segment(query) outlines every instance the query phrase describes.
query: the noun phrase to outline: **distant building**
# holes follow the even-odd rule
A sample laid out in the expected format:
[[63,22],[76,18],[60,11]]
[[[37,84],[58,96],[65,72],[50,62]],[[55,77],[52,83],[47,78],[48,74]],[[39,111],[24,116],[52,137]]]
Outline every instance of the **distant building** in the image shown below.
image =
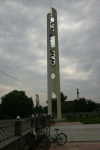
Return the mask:
[[75,107],[75,105],[77,101],[75,98],[75,100],[67,101],[65,101],[62,105],[63,108],[67,108],[65,109],[67,110],[71,109],[70,110],[72,109],[72,111]]

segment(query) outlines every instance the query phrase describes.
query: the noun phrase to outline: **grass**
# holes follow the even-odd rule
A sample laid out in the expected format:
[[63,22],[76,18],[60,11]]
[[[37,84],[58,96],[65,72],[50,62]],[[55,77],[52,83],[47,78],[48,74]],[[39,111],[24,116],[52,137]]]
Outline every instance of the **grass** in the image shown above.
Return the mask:
[[100,118],[92,117],[88,118],[66,118],[66,121],[69,122],[80,122],[84,124],[100,124]]

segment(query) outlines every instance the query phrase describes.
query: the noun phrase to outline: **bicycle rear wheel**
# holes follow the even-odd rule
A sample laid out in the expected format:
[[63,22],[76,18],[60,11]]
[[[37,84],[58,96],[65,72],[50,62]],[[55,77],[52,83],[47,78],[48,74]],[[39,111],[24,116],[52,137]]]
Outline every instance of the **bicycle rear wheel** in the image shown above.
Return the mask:
[[58,145],[64,145],[67,141],[67,136],[63,133],[59,133],[56,138],[56,141]]
[[40,143],[39,141],[39,147],[47,149],[47,148],[51,146],[51,142],[47,136],[45,135],[40,135],[39,138]]

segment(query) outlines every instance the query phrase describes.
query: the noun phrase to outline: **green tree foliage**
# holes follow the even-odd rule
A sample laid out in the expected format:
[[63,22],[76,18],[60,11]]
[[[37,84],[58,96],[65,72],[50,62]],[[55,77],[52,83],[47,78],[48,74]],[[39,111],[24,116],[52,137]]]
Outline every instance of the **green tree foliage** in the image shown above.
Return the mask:
[[8,116],[6,117],[17,118],[15,117],[19,115],[21,117],[26,117],[32,114],[32,110],[34,105],[33,106],[33,102],[32,97],[28,98],[28,97],[25,93],[24,91],[19,91],[16,90],[12,91],[9,93],[5,95],[1,98],[1,106],[2,114]]
[[43,114],[43,107],[40,105],[35,107],[35,112],[38,114]]
[[84,98],[80,98],[79,100],[67,101],[64,103],[63,102],[62,109],[62,113],[78,112],[89,112],[96,111],[100,109],[100,104],[96,103],[93,101],[89,99],[90,100],[88,100]]
[[61,94],[61,103],[62,103],[67,99],[67,95],[66,97],[62,91]]
[[88,100],[84,98],[80,98],[79,100],[76,100],[74,111],[75,109],[75,112],[91,112],[95,110],[95,111],[99,108],[100,108],[99,106],[100,105],[89,99],[90,100]]
[[48,106],[44,106],[43,109],[43,113],[46,114],[48,113]]
[[0,119],[2,120],[7,118],[7,117],[4,113],[3,115],[2,105],[0,103]]
[[39,106],[33,107],[33,111],[31,112],[35,115],[38,114],[39,115],[44,113],[44,112],[43,108],[44,109],[40,104]]

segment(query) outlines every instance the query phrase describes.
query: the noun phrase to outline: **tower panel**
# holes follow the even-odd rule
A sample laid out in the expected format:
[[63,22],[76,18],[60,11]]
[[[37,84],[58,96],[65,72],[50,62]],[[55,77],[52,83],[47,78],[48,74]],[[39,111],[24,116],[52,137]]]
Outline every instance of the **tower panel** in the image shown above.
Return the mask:
[[[59,64],[59,58],[58,41],[58,36],[57,19],[57,12],[53,7],[52,10],[52,14],[50,13],[47,14],[47,73],[48,83],[47,81],[48,85],[48,114],[52,115],[52,100],[51,102],[52,93],[56,93],[55,94],[57,98],[57,118],[60,119],[61,119],[61,106],[60,89],[60,81]],[[54,75],[54,78],[52,78],[52,75]]]

